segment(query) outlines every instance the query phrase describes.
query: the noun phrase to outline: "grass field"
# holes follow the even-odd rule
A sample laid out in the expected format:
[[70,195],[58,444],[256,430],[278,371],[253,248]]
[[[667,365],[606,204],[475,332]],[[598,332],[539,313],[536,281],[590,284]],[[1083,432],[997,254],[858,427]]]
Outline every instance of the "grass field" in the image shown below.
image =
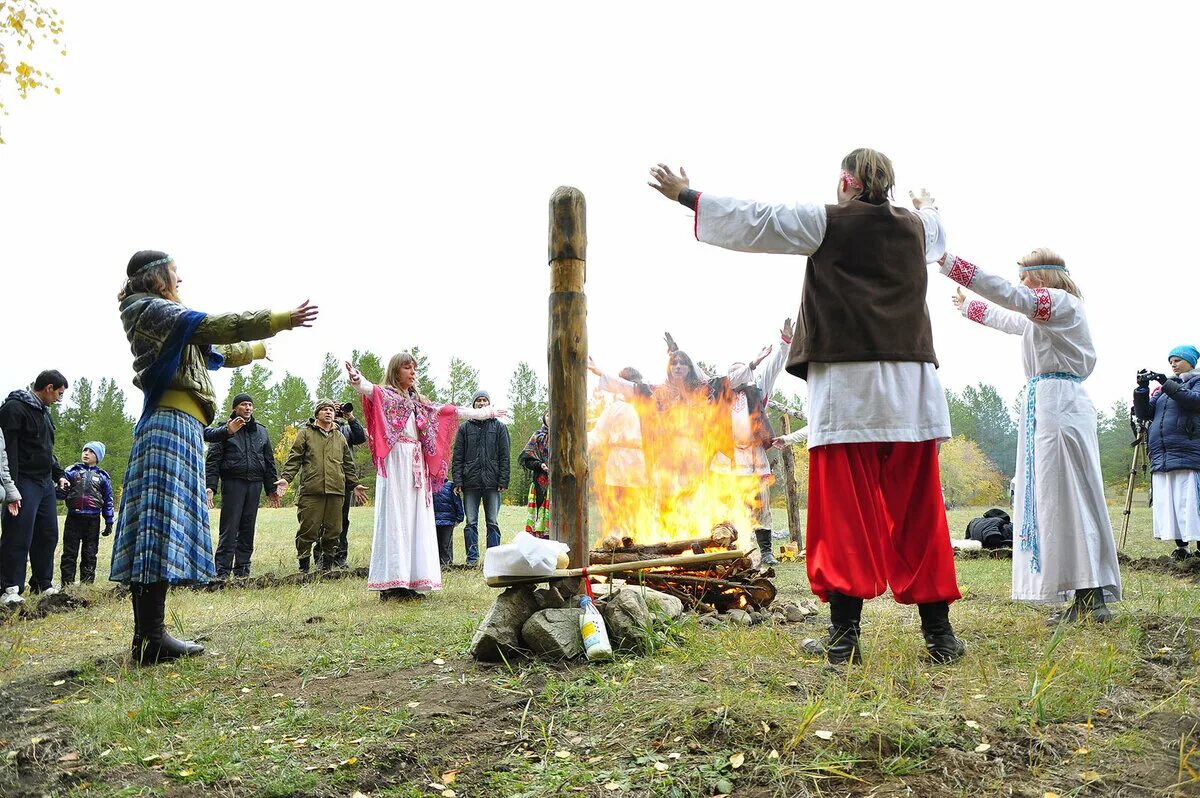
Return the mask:
[[[866,604],[863,667],[838,671],[800,653],[801,639],[821,635],[824,619],[803,624],[707,629],[689,621],[679,624],[652,656],[565,667],[536,662],[480,667],[465,654],[473,629],[494,596],[476,572],[450,571],[442,592],[422,602],[381,603],[359,577],[210,592],[174,590],[167,604],[179,631],[206,641],[208,656],[155,668],[130,669],[126,663],[132,613],[107,583],[71,590],[89,606],[38,618],[12,616],[0,628],[0,795],[421,796],[808,796],[1200,796],[1200,569],[1184,570],[1156,560],[1170,548],[1150,540],[1148,511],[1139,507],[1133,519],[1117,621],[1104,627],[1052,630],[1043,624],[1048,609],[1008,602],[1011,563],[998,558],[959,559],[958,572],[964,597],[951,616],[970,649],[964,660],[941,669],[924,664],[916,611],[882,598]],[[293,510],[261,511],[254,574],[295,572]],[[366,566],[372,510],[354,509],[350,565]],[[802,563],[777,568],[780,598],[810,598]],[[523,509],[502,509],[506,539],[520,527]],[[950,527],[957,538],[974,510],[951,512]],[[106,573],[109,539],[103,539],[100,571]]]

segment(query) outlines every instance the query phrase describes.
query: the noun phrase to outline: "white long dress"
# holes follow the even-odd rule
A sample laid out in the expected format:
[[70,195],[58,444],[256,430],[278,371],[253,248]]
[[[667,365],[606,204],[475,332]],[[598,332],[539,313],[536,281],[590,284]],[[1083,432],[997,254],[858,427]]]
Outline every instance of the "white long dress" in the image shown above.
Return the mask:
[[[387,454],[385,462],[387,475],[376,476],[374,532],[367,584],[368,589],[378,591],[405,587],[422,594],[441,589],[442,584],[430,483],[413,415],[409,414],[402,436]],[[492,418],[491,410],[457,407],[459,419]],[[355,389],[362,395],[371,396],[375,386],[362,378]]]
[[1156,539],[1172,541],[1181,540],[1187,542],[1200,541],[1200,471],[1181,469],[1165,472],[1155,472],[1151,475],[1153,495],[1153,534]]
[[1013,599],[1044,602],[1065,600],[1077,589],[1103,587],[1106,600],[1120,600],[1121,584],[1115,541],[1104,496],[1099,456],[1096,409],[1082,383],[1094,370],[1096,358],[1082,300],[1060,289],[1031,289],[1011,283],[948,253],[941,273],[997,304],[971,300],[962,310],[970,320],[1022,338],[1022,354],[1027,383],[1019,421],[1014,510]]

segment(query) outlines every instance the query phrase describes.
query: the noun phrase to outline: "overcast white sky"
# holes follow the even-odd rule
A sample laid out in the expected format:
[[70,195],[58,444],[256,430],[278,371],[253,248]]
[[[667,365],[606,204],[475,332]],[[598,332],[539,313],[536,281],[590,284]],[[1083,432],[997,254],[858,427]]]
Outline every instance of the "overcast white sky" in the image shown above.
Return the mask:
[[[150,2],[55,0],[66,25],[67,59],[46,48],[31,55],[54,72],[63,94],[12,103],[0,152],[1,386],[6,393],[51,366],[73,378],[117,376],[138,407],[115,297],[131,252],[156,247],[177,257],[189,305],[209,312],[290,306],[309,296],[322,306],[318,326],[275,338],[273,365],[314,381],[326,350],[346,357],[355,346],[387,355],[416,344],[428,353],[440,383],[454,354],[478,367],[483,387],[503,395],[516,362],[527,359],[545,379],[547,201],[557,185],[576,185],[588,198],[589,348],[602,367],[639,366],[652,381],[662,378],[662,332],[669,329],[693,355],[722,364],[751,356],[798,307],[804,258],[729,253],[695,243],[689,212],[646,187],[646,169],[657,160],[684,165],[700,190],[763,200],[832,202],[840,157],[859,145],[883,150],[897,166],[897,198],[927,185],[941,208],[953,251],[995,271],[1013,272],[1015,258],[1038,245],[1060,249],[1084,291],[1100,363],[1087,385],[1099,407],[1127,397],[1137,367],[1165,368],[1171,346],[1200,342],[1191,290],[1196,272],[1191,189],[1196,180],[1194,20],[1149,4],[1055,3],[442,3]],[[952,283],[934,273],[928,296],[945,386],[992,382],[1011,400],[1023,383],[1018,340],[965,321],[949,305]],[[777,387],[803,394],[803,383],[785,374]]]

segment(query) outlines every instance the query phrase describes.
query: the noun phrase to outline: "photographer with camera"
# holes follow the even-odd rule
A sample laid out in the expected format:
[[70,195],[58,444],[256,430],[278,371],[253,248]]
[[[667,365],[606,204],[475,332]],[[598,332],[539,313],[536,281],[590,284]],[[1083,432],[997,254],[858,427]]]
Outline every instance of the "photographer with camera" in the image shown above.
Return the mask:
[[[1148,449],[1152,476],[1153,506],[1153,534],[1156,539],[1175,541],[1176,547],[1171,556],[1178,561],[1188,557],[1188,542],[1196,542],[1197,550],[1194,556],[1200,557],[1200,415],[1200,372],[1195,369],[1200,357],[1200,351],[1189,344],[1171,350],[1167,358],[1174,377],[1147,370],[1139,371],[1133,397],[1134,415],[1148,424]],[[1162,387],[1150,392],[1150,381],[1158,382]]]
[[[365,429],[355,417],[353,403],[347,402],[335,408],[335,423],[350,447],[353,456],[355,446],[366,443],[367,437]],[[333,556],[333,568],[348,568],[348,533],[350,522],[350,511],[354,498],[354,489],[347,486],[342,511],[342,529],[338,543],[338,547]],[[314,558],[321,559],[321,545],[319,541],[314,548]]]

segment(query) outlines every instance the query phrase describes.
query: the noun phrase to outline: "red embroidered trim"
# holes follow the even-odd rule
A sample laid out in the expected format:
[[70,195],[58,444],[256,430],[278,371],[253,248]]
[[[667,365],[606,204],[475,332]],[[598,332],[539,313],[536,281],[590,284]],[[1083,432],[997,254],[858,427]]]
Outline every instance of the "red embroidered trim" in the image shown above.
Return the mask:
[[969,287],[974,278],[977,267],[973,264],[955,255],[952,265],[947,277],[965,287]]
[[970,301],[967,307],[967,318],[970,320],[980,324],[984,324],[987,313],[988,306],[986,302],[978,301]]
[[700,197],[702,196],[702,192],[697,192],[694,213],[694,236],[697,241],[699,241],[698,230],[699,208],[700,202]]
[[1036,306],[1034,312],[1031,317],[1034,321],[1044,322],[1050,320],[1052,311],[1052,299],[1048,289],[1044,288],[1033,289],[1036,300]]
[[389,589],[401,587],[417,590],[423,588],[431,590],[441,590],[441,582],[427,579],[413,581],[405,580],[395,580],[387,582],[372,583],[368,583],[368,589],[375,590]]

